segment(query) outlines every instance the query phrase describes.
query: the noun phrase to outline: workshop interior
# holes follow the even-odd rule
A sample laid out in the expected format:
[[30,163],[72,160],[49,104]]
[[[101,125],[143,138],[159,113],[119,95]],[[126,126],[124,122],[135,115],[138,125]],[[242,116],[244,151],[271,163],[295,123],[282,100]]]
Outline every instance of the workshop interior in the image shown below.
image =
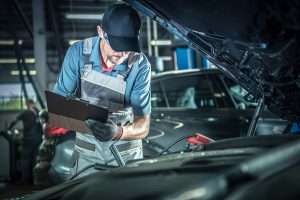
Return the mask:
[[226,199],[278,199],[291,200],[300,199],[299,182],[300,156],[300,0],[230,0],[226,1],[180,0],[0,0],[0,199],[174,199],[182,200],[203,199],[207,200]]

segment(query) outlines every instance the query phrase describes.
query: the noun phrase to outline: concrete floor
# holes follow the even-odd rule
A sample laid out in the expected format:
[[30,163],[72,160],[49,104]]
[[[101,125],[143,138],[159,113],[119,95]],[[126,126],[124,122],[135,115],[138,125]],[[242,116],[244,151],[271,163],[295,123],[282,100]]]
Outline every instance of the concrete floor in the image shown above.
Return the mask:
[[33,193],[44,189],[48,187],[44,186],[28,185],[21,185],[5,184],[1,184],[0,187],[0,199],[8,199],[12,198],[23,197],[27,195],[29,195]]

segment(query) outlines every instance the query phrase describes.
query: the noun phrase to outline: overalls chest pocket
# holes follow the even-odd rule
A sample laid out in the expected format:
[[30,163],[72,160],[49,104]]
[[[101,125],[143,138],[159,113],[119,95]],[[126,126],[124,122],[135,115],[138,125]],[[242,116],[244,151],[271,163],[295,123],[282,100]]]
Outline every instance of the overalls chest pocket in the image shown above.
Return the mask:
[[82,99],[95,102],[95,99],[107,100],[116,103],[124,105],[125,97],[126,82],[124,80],[114,77],[89,69],[91,71],[88,73],[84,73],[84,75],[81,79],[81,83],[82,91],[85,91],[85,97],[84,95]]

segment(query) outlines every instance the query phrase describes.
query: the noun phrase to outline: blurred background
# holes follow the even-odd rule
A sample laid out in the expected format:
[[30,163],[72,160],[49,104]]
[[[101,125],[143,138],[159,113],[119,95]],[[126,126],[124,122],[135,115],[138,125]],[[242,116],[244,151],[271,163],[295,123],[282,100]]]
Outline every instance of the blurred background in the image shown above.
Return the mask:
[[[17,179],[16,174],[19,174],[19,156],[20,151],[19,146],[22,142],[22,123],[17,123],[12,131],[7,136],[7,126],[21,111],[26,110],[25,99],[33,99],[36,103],[38,109],[46,108],[44,91],[48,90],[52,91],[62,64],[65,54],[69,47],[76,41],[97,35],[97,31],[96,27],[101,24],[102,16],[107,6],[118,1],[110,0],[15,0],[0,0],[0,117],[0,146],[3,147],[0,156],[2,161],[0,170],[2,175]],[[142,20],[141,37],[141,48],[148,58],[152,66],[152,71],[154,75],[164,71],[214,67],[207,60],[203,58],[179,39],[175,37],[165,30],[159,25],[143,15],[140,15]]]
[[[84,1],[78,0],[47,0],[43,1],[37,0],[13,0],[9,1],[1,0],[0,4],[2,12],[0,14],[0,108],[1,112],[11,110],[18,110],[23,108],[24,104],[22,99],[25,95],[39,102],[39,98],[44,100],[44,90],[52,90],[54,85],[66,52],[69,46],[78,40],[97,35],[96,26],[101,24],[102,15],[106,7],[117,1],[109,0],[102,1],[94,0],[88,0]],[[154,22],[141,15],[142,22],[141,35],[142,50],[148,57],[152,65],[152,69],[154,73],[178,69],[200,68],[209,64],[181,41],[176,38]],[[1,114],[0,123],[0,129],[4,129],[6,116]]]

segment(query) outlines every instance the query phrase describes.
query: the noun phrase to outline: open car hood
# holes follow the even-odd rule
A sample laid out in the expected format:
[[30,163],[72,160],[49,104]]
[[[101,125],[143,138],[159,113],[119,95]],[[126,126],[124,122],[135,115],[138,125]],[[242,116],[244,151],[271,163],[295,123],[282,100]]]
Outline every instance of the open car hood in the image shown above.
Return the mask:
[[249,92],[245,99],[253,102],[263,98],[268,109],[284,119],[294,122],[300,122],[300,36],[299,32],[300,28],[300,0],[281,1],[269,0],[243,0],[215,1],[193,0],[186,1],[182,0],[123,0],[142,13],[148,16],[172,33],[182,39],[191,47],[203,55],[229,77]]

